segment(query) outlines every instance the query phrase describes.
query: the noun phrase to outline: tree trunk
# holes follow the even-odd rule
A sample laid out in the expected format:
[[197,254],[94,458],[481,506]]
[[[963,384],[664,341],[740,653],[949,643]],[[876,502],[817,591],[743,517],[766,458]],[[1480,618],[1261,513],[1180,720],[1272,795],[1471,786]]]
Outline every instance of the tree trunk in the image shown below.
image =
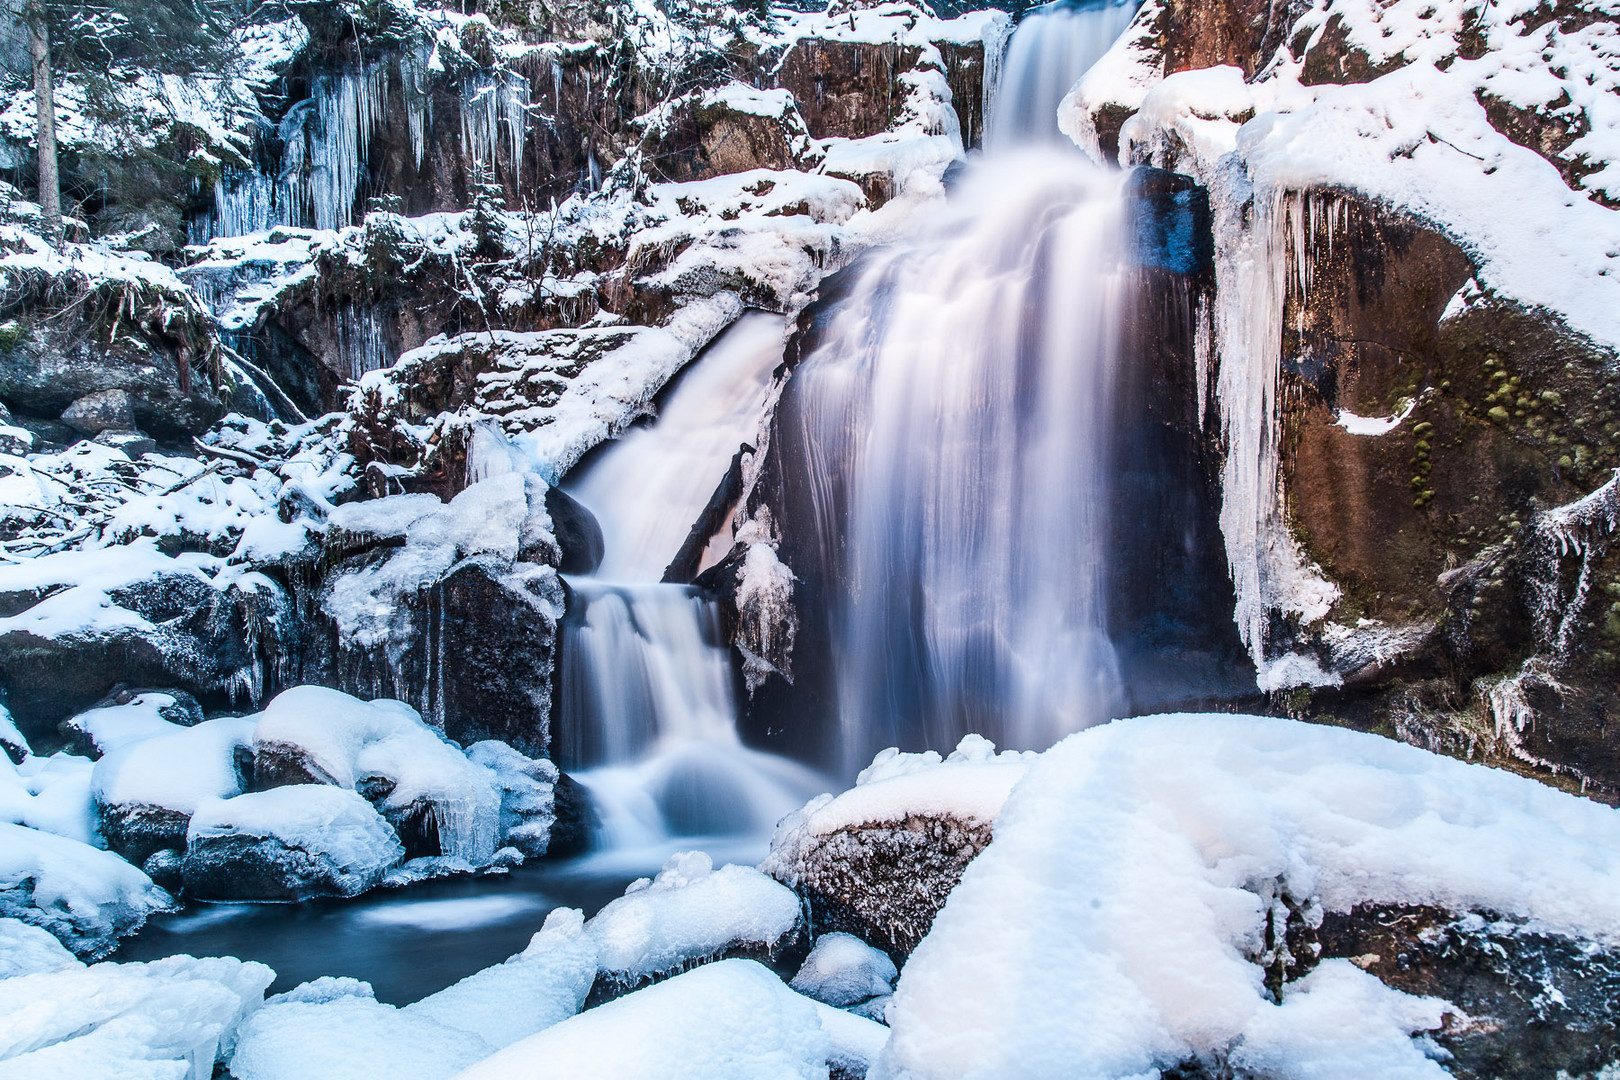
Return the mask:
[[30,19],[30,52],[37,113],[38,181],[39,202],[43,210],[48,238],[55,240],[62,235],[62,221],[53,93],[53,77],[47,31],[39,19]]

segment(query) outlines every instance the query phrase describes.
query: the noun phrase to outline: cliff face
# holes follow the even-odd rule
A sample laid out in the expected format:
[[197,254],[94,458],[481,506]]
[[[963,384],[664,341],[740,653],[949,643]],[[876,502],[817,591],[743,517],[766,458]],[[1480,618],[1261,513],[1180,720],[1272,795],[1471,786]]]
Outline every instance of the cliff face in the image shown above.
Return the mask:
[[1608,389],[1620,329],[1606,312],[1616,300],[1605,262],[1617,226],[1601,150],[1612,130],[1592,10],[1577,6],[1501,12],[1454,6],[1169,3],[1146,5],[1129,33],[1065,102],[1064,127],[1097,156],[1184,170],[1209,186],[1216,210],[1217,286],[1209,321],[1218,363],[1213,449],[1224,456],[1222,525],[1238,597],[1237,622],[1277,707],[1318,720],[1354,723],[1449,752],[1490,758],[1611,797],[1620,778],[1607,730],[1614,665],[1607,510],[1617,458]]

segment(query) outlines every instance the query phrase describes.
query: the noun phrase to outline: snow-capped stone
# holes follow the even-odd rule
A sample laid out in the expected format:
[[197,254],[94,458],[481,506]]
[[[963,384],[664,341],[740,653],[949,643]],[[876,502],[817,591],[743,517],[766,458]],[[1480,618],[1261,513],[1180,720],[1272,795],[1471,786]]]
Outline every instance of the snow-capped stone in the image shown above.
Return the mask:
[[501,793],[501,815],[500,830],[502,842],[527,857],[539,857],[547,852],[552,828],[556,821],[555,787],[559,779],[559,772],[553,763],[545,759],[529,758],[499,740],[484,740],[467,748],[467,759],[489,770],[494,776]]
[[114,855],[70,838],[16,825],[0,823],[0,917],[10,917],[46,929],[81,956],[99,956],[111,951],[119,938],[139,929],[150,913],[168,908],[173,900],[140,870]]
[[375,886],[404,855],[404,849],[390,827],[365,799],[345,788],[310,784],[286,786],[227,799],[210,799],[198,806],[189,823],[183,872],[187,891],[203,899],[301,900],[317,896],[354,896]]
[[67,837],[95,847],[103,846],[90,796],[93,763],[87,758],[58,752],[48,757],[28,756],[14,766],[8,758],[0,757],[0,821],[7,821]]
[[753,868],[731,864],[714,871],[710,857],[700,852],[682,852],[672,856],[654,879],[640,879],[586,923],[586,933],[596,945],[602,984],[599,995],[610,996],[700,962],[728,955],[770,958],[796,938],[800,928],[800,904],[793,892]]
[[75,715],[61,725],[65,733],[74,734],[87,744],[83,749],[93,757],[99,757],[125,744],[160,735],[173,733],[181,727],[195,724],[203,718],[193,699],[170,693],[146,692],[112,704],[100,706]]
[[994,823],[1009,792],[1022,779],[1034,755],[1010,751],[997,754],[993,744],[979,735],[968,735],[946,759],[936,752],[902,753],[893,748],[880,752],[859,776],[855,787],[837,796],[821,795],[780,823],[761,869],[805,895],[816,929],[842,929],[900,956],[908,954],[928,931],[934,917],[969,862],[990,842]]
[[891,993],[893,983],[898,973],[894,964],[886,954],[848,933],[832,932],[819,937],[808,956],[790,984],[793,989],[826,1004],[841,1008]]

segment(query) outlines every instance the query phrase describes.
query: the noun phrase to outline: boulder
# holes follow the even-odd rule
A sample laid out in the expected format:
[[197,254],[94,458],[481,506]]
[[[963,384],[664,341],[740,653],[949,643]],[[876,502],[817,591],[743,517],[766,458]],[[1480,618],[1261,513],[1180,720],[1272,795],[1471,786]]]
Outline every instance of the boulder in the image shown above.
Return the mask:
[[13,918],[45,929],[80,956],[98,958],[112,951],[119,939],[138,930],[151,913],[170,907],[173,899],[139,869],[115,855],[70,838],[17,825],[0,823],[0,918]]
[[296,785],[206,802],[191,818],[182,873],[187,892],[203,900],[299,901],[322,896],[352,897],[377,885],[389,869],[399,863],[406,852],[391,828],[366,800],[351,790],[323,785]]
[[151,437],[137,430],[107,429],[96,434],[94,441],[121,450],[132,460],[140,458],[143,454],[155,452],[157,448],[157,442]]
[[135,427],[133,397],[126,389],[106,389],[89,394],[75,400],[62,412],[62,422],[84,434],[96,434],[106,431],[129,431]]
[[550,760],[528,758],[500,741],[487,740],[468,747],[467,756],[470,761],[487,769],[493,774],[501,794],[500,834],[504,845],[518,850],[526,859],[547,854],[556,813],[555,786],[561,775]]
[[833,1007],[844,1008],[873,999],[890,995],[899,972],[889,956],[848,933],[834,932],[820,936],[790,984],[797,991]]

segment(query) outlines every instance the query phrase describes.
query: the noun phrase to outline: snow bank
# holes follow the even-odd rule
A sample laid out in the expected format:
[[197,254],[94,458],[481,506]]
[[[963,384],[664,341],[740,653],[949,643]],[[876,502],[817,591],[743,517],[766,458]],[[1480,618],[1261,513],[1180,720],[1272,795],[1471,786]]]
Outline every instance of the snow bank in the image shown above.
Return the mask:
[[700,852],[684,852],[673,855],[656,877],[633,882],[622,897],[608,904],[586,924],[586,932],[597,947],[599,969],[628,986],[645,977],[677,970],[688,963],[710,957],[731,946],[773,949],[799,927],[800,900],[792,891],[751,867],[728,865],[714,871],[709,856]]
[[293,775],[350,789],[372,778],[383,778],[390,786],[377,806],[392,818],[430,809],[443,854],[476,865],[486,864],[499,846],[501,797],[490,771],[469,761],[457,748],[424,723],[414,709],[401,702],[383,699],[367,703],[336,690],[315,686],[297,686],[277,695],[258,718],[253,737],[256,758],[284,762]]
[[354,980],[323,978],[272,999],[244,1028],[230,1068],[239,1080],[440,1080],[502,1048],[577,1014],[596,973],[595,949],[583,931],[583,915],[576,909],[555,909],[523,952],[402,1009],[374,1001],[369,985]]
[[589,1076],[596,1080],[824,1080],[833,1043],[821,1025],[816,1004],[788,989],[771,971],[752,961],[728,960],[702,967],[595,1008],[511,1046],[459,1075],[461,1080],[538,1080],[542,1077]]
[[890,993],[897,974],[897,968],[887,955],[850,934],[835,932],[820,936],[790,985],[793,989],[826,1004],[840,1008]]
[[11,824],[0,823],[0,917],[14,918],[44,928],[81,955],[100,955],[111,950],[119,937],[138,930],[150,913],[169,907],[173,900],[140,870],[112,854],[72,839]]
[[105,964],[28,975],[0,981],[0,1014],[8,1019],[0,1034],[0,1074],[10,1078],[72,1078],[76,1080],[127,1080],[160,1076],[169,1080],[213,1080],[215,1061],[229,1050],[241,1019],[258,1006],[275,973],[265,965],[228,958],[176,956],[144,964]]
[[1211,714],[1124,720],[1069,737],[1042,757],[1007,801],[991,844],[968,869],[903,973],[889,1014],[894,1037],[872,1075],[887,1078],[1136,1076],[1193,1057],[1235,1050],[1279,1076],[1440,1076],[1402,1037],[1438,1024],[1439,1005],[1401,995],[1332,964],[1286,990],[1280,1006],[1267,1001],[1258,963],[1268,920],[1286,897],[1310,918],[1365,902],[1497,912],[1544,930],[1607,942],[1620,941],[1620,812],[1503,772],[1463,763],[1370,735],[1283,720]]

